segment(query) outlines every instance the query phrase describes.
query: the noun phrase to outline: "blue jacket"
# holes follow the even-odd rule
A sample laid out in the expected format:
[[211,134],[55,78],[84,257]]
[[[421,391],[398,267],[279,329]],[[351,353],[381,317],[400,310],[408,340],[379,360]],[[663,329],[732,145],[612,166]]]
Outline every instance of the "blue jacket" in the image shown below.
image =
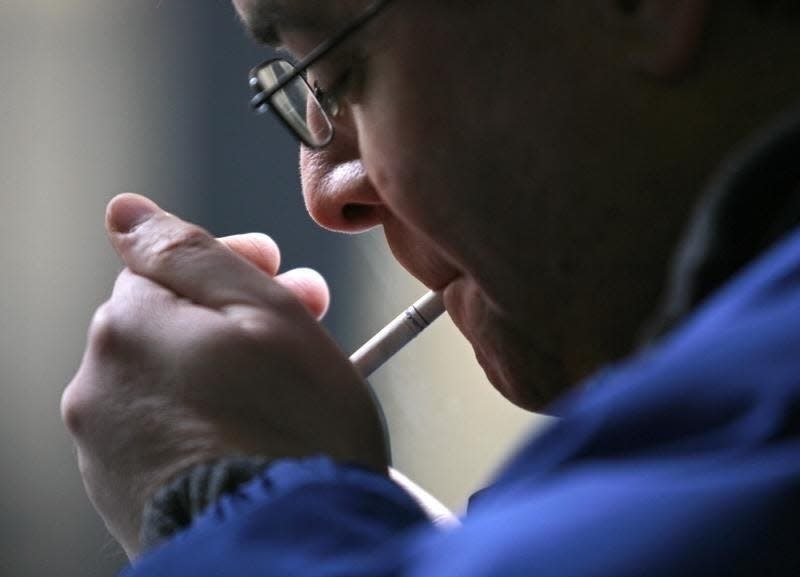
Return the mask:
[[563,402],[561,420],[526,444],[485,490],[475,497],[461,528],[444,532],[432,528],[414,502],[385,477],[320,458],[278,461],[236,492],[222,498],[184,532],[144,556],[125,575],[137,576],[414,577],[566,577],[800,575],[800,231],[789,235],[713,295],[684,324],[635,357],[603,372],[584,391]]

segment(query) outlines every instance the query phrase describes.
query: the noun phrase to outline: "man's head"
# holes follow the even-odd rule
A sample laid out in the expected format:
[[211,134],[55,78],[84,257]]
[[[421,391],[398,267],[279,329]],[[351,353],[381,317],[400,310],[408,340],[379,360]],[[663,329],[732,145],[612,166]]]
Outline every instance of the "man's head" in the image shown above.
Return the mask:
[[[397,260],[429,287],[443,289],[449,314],[471,343],[494,385],[515,403],[536,409],[600,364],[629,351],[640,325],[656,304],[669,255],[704,179],[733,145],[799,95],[790,71],[797,56],[792,27],[741,0],[712,8],[710,0],[571,0],[532,2],[525,0],[394,0],[380,15],[309,71],[310,80],[324,90],[336,85],[344,106],[335,121],[336,136],[325,149],[301,151],[304,196],[311,215],[323,226],[352,233],[381,224]],[[368,6],[364,0],[233,0],[251,30],[266,41],[279,41],[293,54],[301,58]]]

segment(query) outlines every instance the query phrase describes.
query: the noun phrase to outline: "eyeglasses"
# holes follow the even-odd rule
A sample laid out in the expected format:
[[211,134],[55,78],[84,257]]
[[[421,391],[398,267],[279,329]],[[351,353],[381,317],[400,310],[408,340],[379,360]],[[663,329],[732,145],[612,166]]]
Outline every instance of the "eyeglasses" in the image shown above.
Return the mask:
[[376,0],[357,17],[338,31],[334,36],[310,52],[301,62],[294,64],[283,58],[270,59],[251,70],[248,82],[255,93],[250,103],[257,115],[271,109],[293,134],[306,146],[313,149],[323,148],[331,142],[334,136],[333,120],[340,113],[340,105],[334,93],[327,94],[317,86],[311,86],[306,79],[308,69],[372,20],[394,0]]

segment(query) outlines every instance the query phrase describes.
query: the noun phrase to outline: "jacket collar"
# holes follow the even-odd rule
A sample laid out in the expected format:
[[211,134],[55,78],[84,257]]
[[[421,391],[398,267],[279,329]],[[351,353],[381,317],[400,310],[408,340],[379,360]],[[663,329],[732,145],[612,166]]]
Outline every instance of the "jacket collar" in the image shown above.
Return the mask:
[[726,162],[703,195],[690,221],[688,229],[676,252],[662,305],[645,333],[647,341],[672,329],[695,310],[698,305],[788,232],[800,225],[800,107],[796,107],[735,154]]

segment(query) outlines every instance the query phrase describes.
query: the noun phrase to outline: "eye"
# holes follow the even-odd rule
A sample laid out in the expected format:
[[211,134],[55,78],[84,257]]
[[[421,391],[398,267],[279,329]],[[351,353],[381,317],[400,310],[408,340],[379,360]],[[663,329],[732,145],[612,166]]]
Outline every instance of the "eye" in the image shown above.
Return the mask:
[[314,94],[327,112],[333,116],[339,115],[341,99],[346,96],[351,84],[352,75],[352,68],[347,68],[344,73],[340,74],[327,88],[323,88],[315,81],[313,85]]
[[323,73],[315,78],[310,78],[313,91],[318,100],[329,114],[335,116],[340,112],[342,100],[346,99],[353,102],[357,99],[363,75],[362,60],[351,59],[349,63],[329,82],[325,82]]

